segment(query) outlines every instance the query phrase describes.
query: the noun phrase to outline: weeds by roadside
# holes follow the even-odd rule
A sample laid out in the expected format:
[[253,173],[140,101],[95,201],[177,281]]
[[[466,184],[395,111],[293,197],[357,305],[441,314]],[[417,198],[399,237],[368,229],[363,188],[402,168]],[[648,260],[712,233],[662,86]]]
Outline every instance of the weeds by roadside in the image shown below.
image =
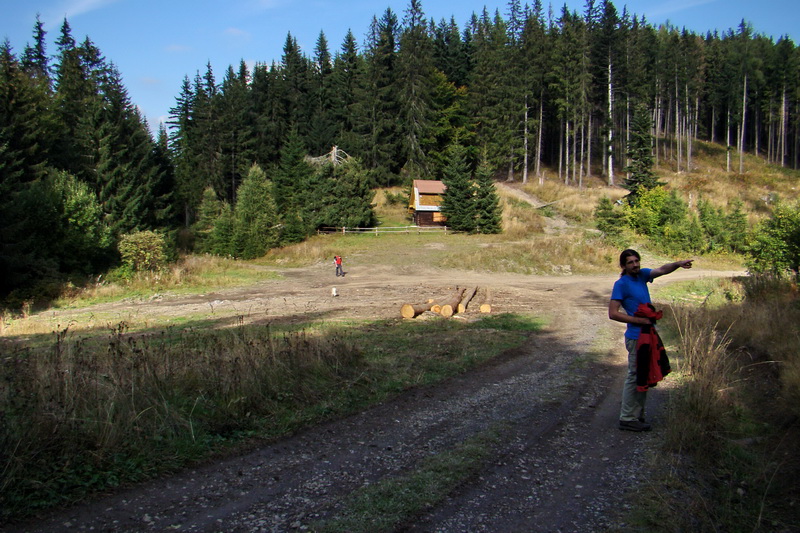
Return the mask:
[[800,496],[800,460],[796,451],[800,445],[800,381],[798,377],[800,308],[796,286],[788,281],[755,277],[740,280],[737,293],[728,281],[720,283],[718,292],[729,296],[710,304],[708,299],[694,304],[682,301],[671,306],[668,321],[677,345],[676,374],[679,384],[670,398],[667,429],[663,452],[654,462],[650,483],[642,495],[633,530],[663,531],[792,531],[797,524],[797,507]]
[[475,322],[437,320],[424,322],[391,321],[340,325],[310,324],[298,331],[276,330],[269,326],[246,326],[198,331],[168,329],[129,333],[126,324],[120,323],[104,338],[76,338],[68,328],[56,332],[48,347],[8,346],[0,367],[0,518],[8,519],[79,499],[92,492],[124,483],[141,480],[191,463],[252,438],[274,438],[311,423],[357,410],[413,386],[434,382],[468,369],[522,342],[539,324],[525,317],[508,315]]

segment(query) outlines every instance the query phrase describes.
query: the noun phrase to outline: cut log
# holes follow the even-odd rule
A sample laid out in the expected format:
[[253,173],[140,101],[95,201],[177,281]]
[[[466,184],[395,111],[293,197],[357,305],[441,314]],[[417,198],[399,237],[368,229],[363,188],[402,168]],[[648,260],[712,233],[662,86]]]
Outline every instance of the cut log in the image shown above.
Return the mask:
[[483,301],[480,306],[480,313],[491,313],[492,307],[492,294],[490,288],[485,288],[484,296]]
[[458,308],[458,305],[462,299],[465,289],[457,289],[456,293],[451,297],[449,301],[442,305],[439,314],[445,317],[450,317],[454,315]]
[[432,303],[425,303],[423,304],[404,304],[401,308],[401,316],[404,318],[414,318],[419,315],[431,309]]
[[458,313],[464,313],[467,309],[468,305],[475,295],[477,291],[477,287],[475,287],[466,291],[465,291],[464,295],[461,301],[458,305]]

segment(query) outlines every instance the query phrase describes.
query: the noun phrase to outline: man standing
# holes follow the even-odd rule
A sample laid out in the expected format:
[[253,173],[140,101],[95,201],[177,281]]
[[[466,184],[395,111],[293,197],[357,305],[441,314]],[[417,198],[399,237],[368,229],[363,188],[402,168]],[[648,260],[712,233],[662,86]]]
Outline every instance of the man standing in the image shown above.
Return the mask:
[[335,269],[335,273],[337,277],[342,276],[344,276],[344,274],[342,266],[342,260],[341,256],[335,255],[334,258]]
[[665,264],[655,269],[641,268],[640,263],[641,259],[639,253],[631,249],[621,252],[619,264],[622,269],[621,277],[614,283],[608,310],[609,318],[616,321],[627,323],[625,342],[628,353],[628,371],[623,388],[619,425],[620,429],[632,431],[648,431],[652,428],[644,419],[646,392],[637,392],[636,375],[636,363],[637,343],[642,325],[651,324],[650,319],[633,315],[641,303],[651,303],[647,283],[663,275],[671,273],[680,268],[692,268],[692,260],[683,260]]

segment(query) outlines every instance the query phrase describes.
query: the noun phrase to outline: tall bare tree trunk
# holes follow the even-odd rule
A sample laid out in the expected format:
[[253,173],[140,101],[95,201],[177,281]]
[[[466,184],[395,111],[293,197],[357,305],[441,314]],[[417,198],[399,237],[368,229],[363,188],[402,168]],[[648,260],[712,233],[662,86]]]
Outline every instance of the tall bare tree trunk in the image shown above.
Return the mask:
[[676,170],[679,174],[681,171],[682,155],[682,132],[680,116],[680,102],[677,75],[676,73],[675,82],[675,120],[674,125],[676,156]]
[[569,166],[570,158],[570,124],[569,120],[565,120],[565,133],[564,137],[565,153],[564,159],[565,165],[565,177],[564,181],[565,185],[569,185],[570,164]]
[[522,183],[527,185],[528,177],[528,140],[529,136],[528,125],[528,114],[529,110],[528,105],[528,98],[526,93],[525,97],[524,126],[524,138],[523,143],[524,147],[523,162],[523,172]]
[[585,150],[585,124],[582,120],[580,136],[581,140],[580,157],[579,180],[578,182],[579,186],[579,190],[583,188],[584,169],[585,155],[584,148]]
[[543,140],[543,95],[544,93],[542,89],[540,92],[540,98],[538,132],[537,144],[536,167],[536,174],[539,179],[539,185],[543,185],[544,179],[541,169],[542,142]]
[[[560,182],[562,178],[563,162],[563,154],[564,150],[563,139],[563,135],[560,135],[559,150],[558,178]],[[562,134],[564,130],[564,121],[562,121],[561,126]]]
[[775,127],[775,119],[773,115],[773,103],[770,101],[768,118],[767,139],[767,163],[775,163],[777,159],[775,145],[775,140],[774,138],[776,134]]
[[787,125],[788,121],[786,88],[784,86],[782,93],[782,98],[780,119],[779,146],[778,152],[779,154],[781,167],[785,166],[786,149]]
[[[627,148],[630,144],[631,126],[631,115],[630,104],[631,100],[629,94],[626,97],[625,122],[625,144],[626,148],[625,153],[625,168],[629,167],[631,163],[630,159],[627,154]],[[626,171],[626,179],[630,178],[630,171]]]
[[586,176],[587,178],[591,177],[591,166],[592,144],[592,115],[590,112],[589,116],[588,131],[588,136],[586,150],[586,158],[587,162],[586,169]]
[[730,125],[731,113],[729,106],[727,110],[726,147],[726,170],[729,174],[731,171],[731,145],[730,141],[731,135],[731,123]]
[[[659,164],[659,134],[661,111],[661,102],[660,98],[657,94],[655,97],[653,115],[654,113],[654,151],[655,159],[654,163],[657,168]],[[656,79],[656,84],[658,87],[658,82]]]
[[692,155],[693,143],[695,136],[695,125],[698,120],[697,109],[691,109],[687,95],[687,107],[688,111],[687,126],[687,133],[686,138],[687,144],[686,159],[687,171],[691,172],[692,168]]
[[[579,151],[578,148],[578,127],[576,123],[573,128],[572,159],[572,182],[573,184],[577,182],[577,178],[576,174],[577,170],[577,160]],[[582,157],[582,151],[581,154]]]
[[716,125],[717,111],[715,106],[712,106],[711,126],[710,135],[709,141],[713,143],[716,139]]
[[607,159],[608,163],[607,167],[608,175],[608,184],[614,186],[614,180],[613,147],[613,131],[614,127],[613,114],[613,95],[612,72],[612,65],[609,59],[608,66],[608,123],[609,127],[608,136],[608,148]]
[[742,121],[740,129],[739,150],[739,172],[741,175],[744,171],[744,146],[746,118],[746,108],[747,74],[745,74],[743,82],[742,114]]

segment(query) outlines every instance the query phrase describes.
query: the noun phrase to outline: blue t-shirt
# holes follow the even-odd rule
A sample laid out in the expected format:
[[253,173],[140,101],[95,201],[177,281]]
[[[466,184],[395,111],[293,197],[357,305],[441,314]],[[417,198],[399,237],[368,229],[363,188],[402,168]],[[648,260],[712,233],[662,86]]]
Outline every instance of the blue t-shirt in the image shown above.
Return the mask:
[[[621,301],[621,307],[626,311],[628,315],[633,316],[641,303],[651,303],[650,295],[647,285],[648,282],[652,282],[651,275],[651,269],[647,268],[641,268],[639,275],[635,278],[626,274],[621,276],[614,284],[611,296],[611,300],[617,300]],[[631,339],[638,339],[640,332],[640,326],[628,323],[625,337]]]

